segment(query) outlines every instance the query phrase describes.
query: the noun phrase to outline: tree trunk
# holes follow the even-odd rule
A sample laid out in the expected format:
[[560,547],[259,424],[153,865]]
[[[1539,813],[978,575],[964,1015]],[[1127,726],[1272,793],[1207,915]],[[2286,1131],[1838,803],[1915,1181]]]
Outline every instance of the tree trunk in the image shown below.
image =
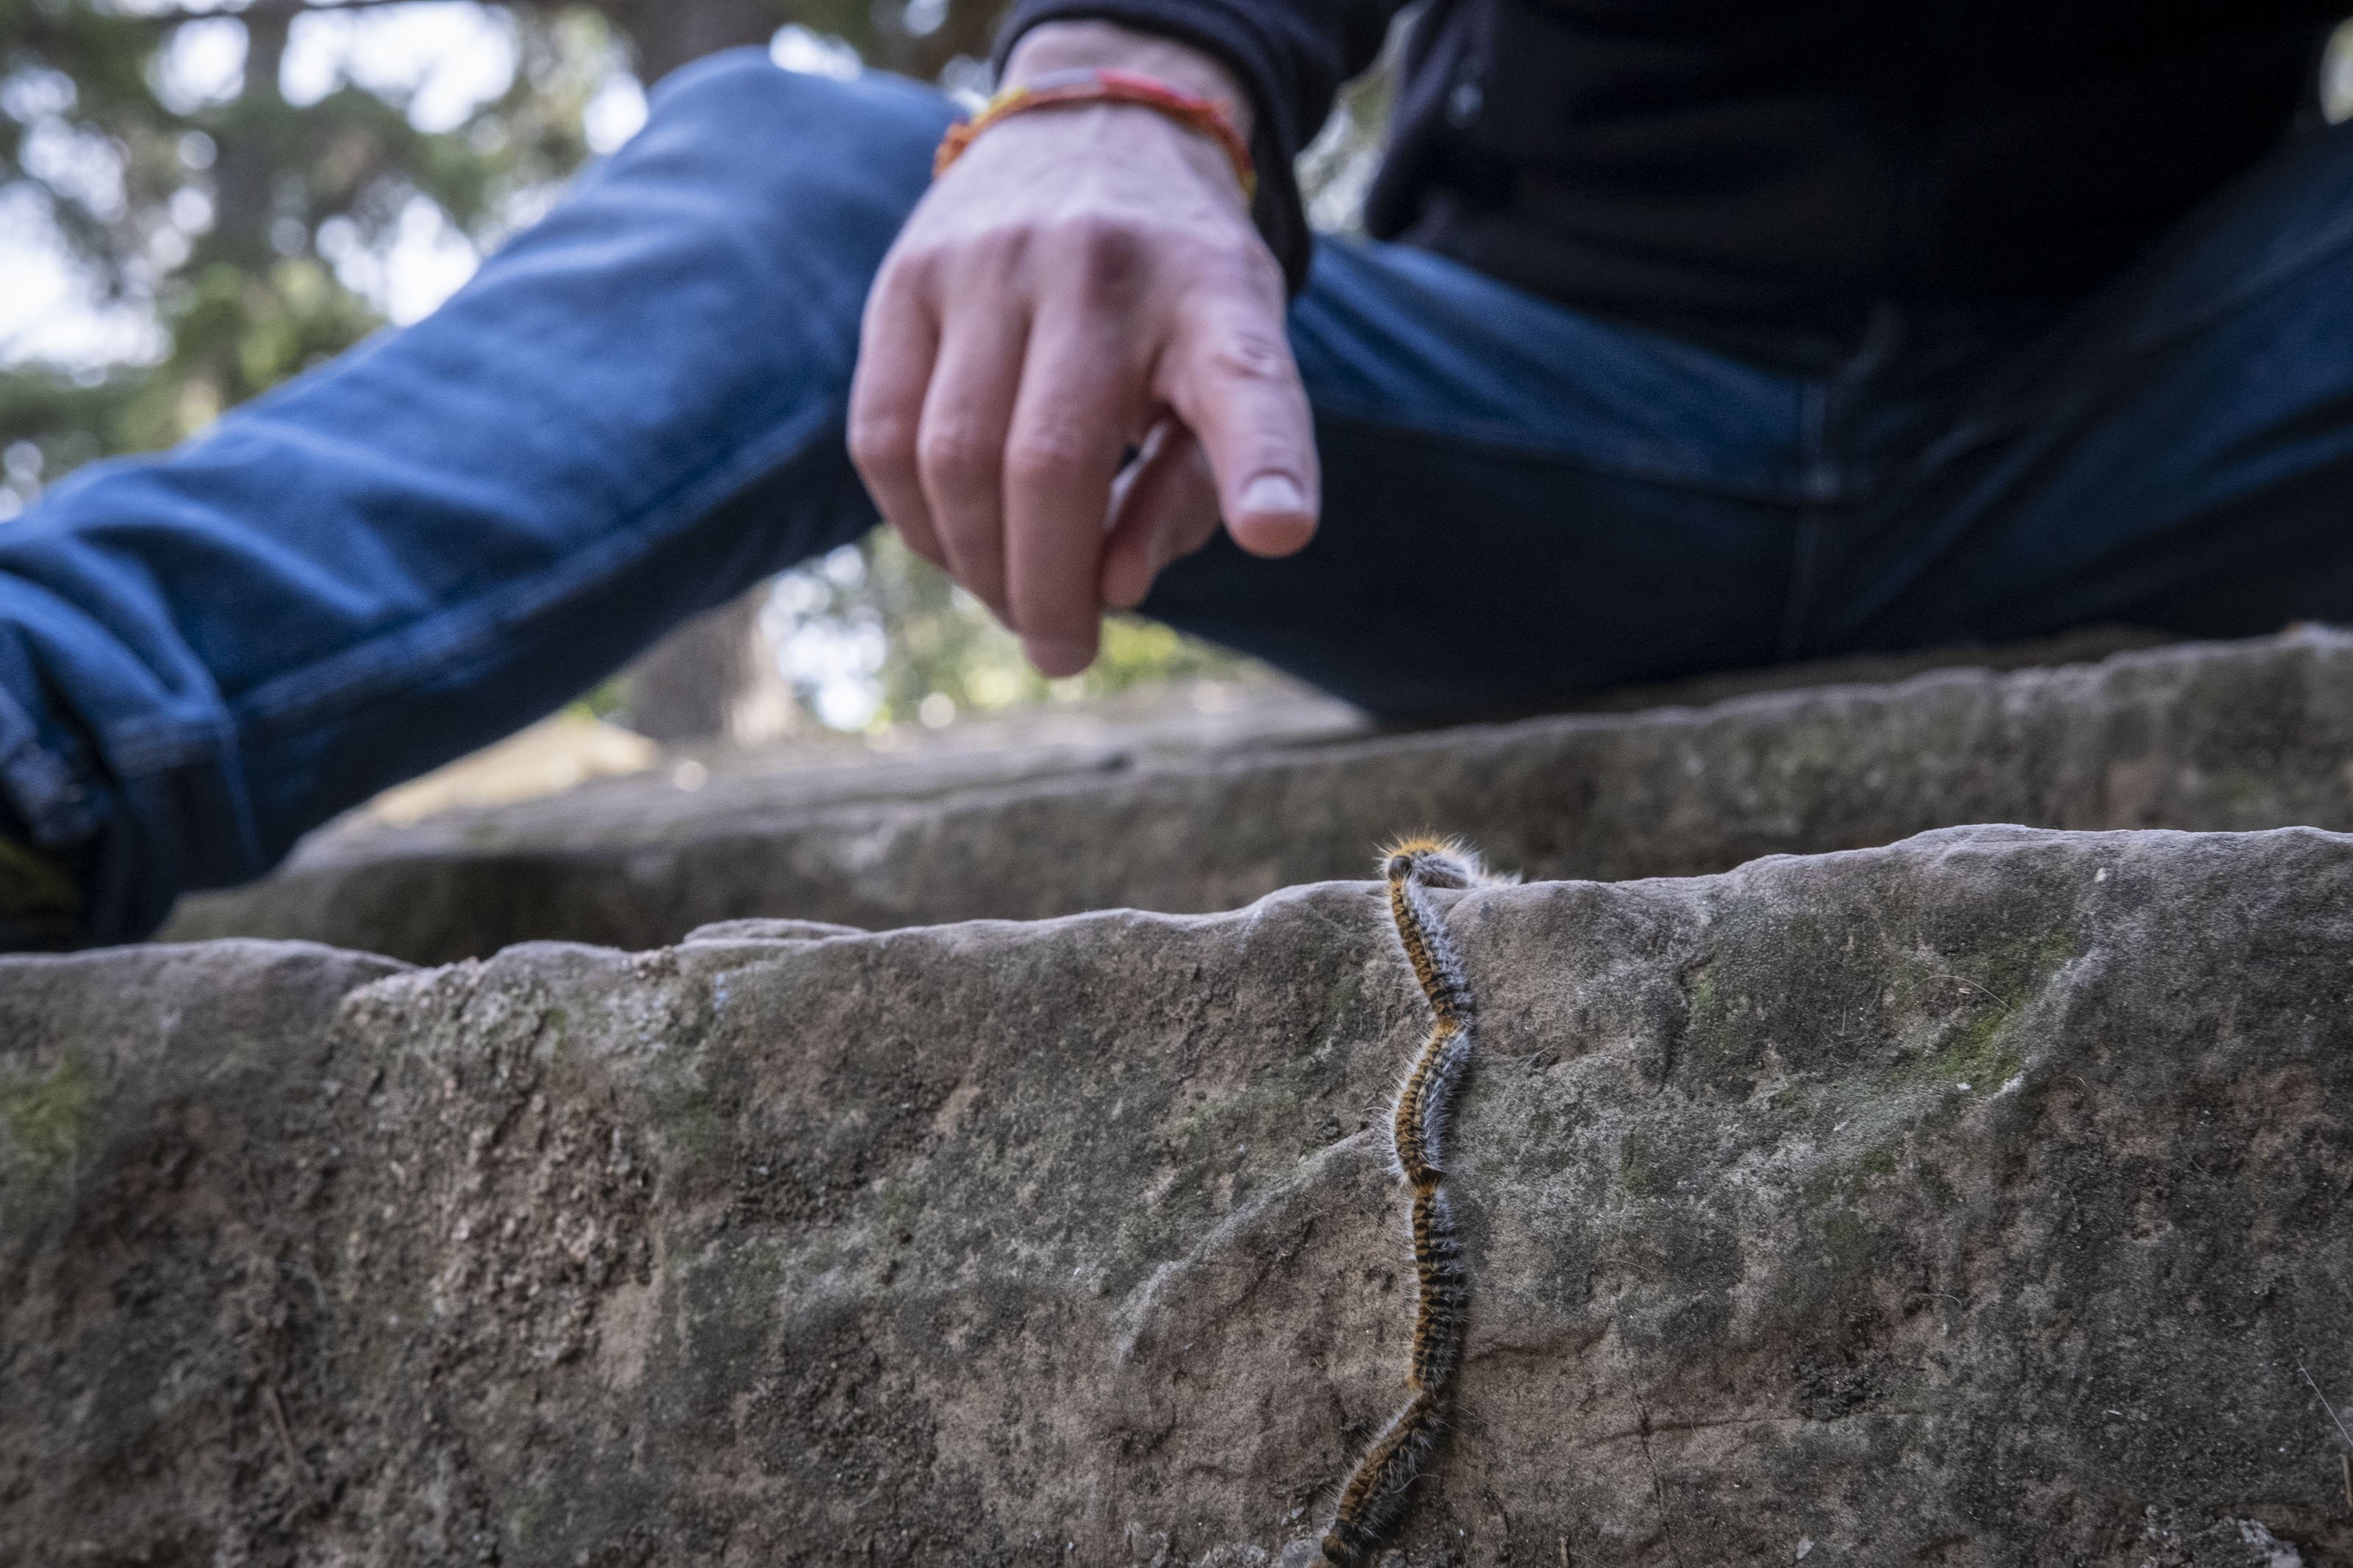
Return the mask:
[[269,240],[276,174],[288,164],[275,134],[281,125],[283,106],[279,79],[294,17],[306,8],[301,0],[259,0],[237,16],[246,28],[248,44],[243,82],[235,112],[221,128],[215,174],[216,218],[212,232],[199,247],[199,261],[227,260],[251,272],[266,268],[275,258]]
[[755,742],[776,740],[792,728],[797,710],[760,625],[760,613],[769,595],[765,583],[729,604],[678,626],[627,669],[627,723],[635,731],[664,744],[719,742]]
[[639,78],[649,85],[691,60],[723,48],[748,44],[765,44],[791,16],[791,8],[774,0],[618,0],[607,13],[632,42]]

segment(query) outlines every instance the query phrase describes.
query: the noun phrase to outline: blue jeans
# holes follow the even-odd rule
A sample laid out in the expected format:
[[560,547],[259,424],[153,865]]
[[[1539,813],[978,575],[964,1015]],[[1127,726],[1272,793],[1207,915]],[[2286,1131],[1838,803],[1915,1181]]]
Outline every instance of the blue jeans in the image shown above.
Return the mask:
[[[867,281],[923,184],[947,106],[909,83],[791,76],[743,51],[681,70],[658,94],[648,127],[439,310],[246,406],[172,454],[85,469],[0,531],[0,830],[76,850],[93,942],[152,931],[179,892],[260,875],[308,828],[385,786],[488,742],[574,697],[671,625],[786,565],[859,537],[876,515],[844,455],[843,411]],[[1324,530],[1297,557],[1254,561],[1220,541],[1165,574],[1146,613],[1263,658],[1379,714],[1412,719],[1537,708],[1599,686],[1836,653],[2031,636],[2095,620],[2226,636],[2353,611],[2353,127],[2295,141],[2096,297],[2058,310],[1879,310],[1848,350],[1803,373],[1553,305],[1433,256],[1377,245],[1325,244],[1292,321],[1327,475]]]

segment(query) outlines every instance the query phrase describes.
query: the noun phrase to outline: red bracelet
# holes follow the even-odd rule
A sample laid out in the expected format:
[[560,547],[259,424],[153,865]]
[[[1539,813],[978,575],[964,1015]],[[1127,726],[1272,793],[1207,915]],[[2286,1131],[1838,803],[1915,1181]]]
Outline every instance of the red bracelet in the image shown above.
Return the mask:
[[934,177],[944,172],[983,131],[1011,115],[1039,108],[1093,103],[1127,103],[1152,109],[1216,140],[1229,155],[1247,202],[1255,199],[1256,174],[1250,150],[1223,106],[1211,99],[1185,94],[1152,78],[1116,70],[1084,68],[1047,73],[1025,84],[1008,89],[994,96],[973,118],[950,127],[934,154]]

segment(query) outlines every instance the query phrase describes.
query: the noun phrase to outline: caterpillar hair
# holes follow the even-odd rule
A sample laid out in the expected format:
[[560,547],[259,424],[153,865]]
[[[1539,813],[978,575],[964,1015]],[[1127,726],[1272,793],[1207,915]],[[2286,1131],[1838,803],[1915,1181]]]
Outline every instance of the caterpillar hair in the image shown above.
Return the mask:
[[1443,1190],[1445,1138],[1454,1097],[1472,1058],[1476,1005],[1465,971],[1427,889],[1500,885],[1512,879],[1488,873],[1474,850],[1459,841],[1416,836],[1386,846],[1379,857],[1396,933],[1433,1015],[1433,1026],[1399,1086],[1391,1119],[1392,1151],[1399,1175],[1411,1192],[1410,1231],[1418,1282],[1408,1377],[1409,1398],[1371,1442],[1344,1488],[1320,1549],[1327,1563],[1345,1568],[1362,1563],[1403,1516],[1409,1491],[1432,1449],[1462,1356],[1470,1289],[1450,1205]]
[[1432,1447],[1440,1421],[1442,1395],[1425,1391],[1414,1394],[1374,1439],[1343,1491],[1333,1522],[1320,1542],[1323,1558],[1336,1568],[1354,1568],[1366,1561],[1403,1514],[1409,1489],[1419,1475]]
[[1440,1177],[1447,1105],[1468,1061],[1470,1036],[1461,1020],[1440,1022],[1399,1084],[1392,1112],[1392,1147],[1399,1177],[1417,1191]]
[[1469,1291],[1451,1213],[1443,1193],[1433,1186],[1415,1194],[1410,1220],[1417,1269],[1417,1302],[1415,1330],[1411,1340],[1409,1386],[1420,1391],[1445,1391],[1460,1363],[1467,1325]]
[[1426,886],[1448,889],[1510,885],[1518,881],[1516,875],[1489,871],[1477,850],[1462,839],[1425,835],[1409,835],[1392,841],[1379,851],[1378,859],[1384,878],[1391,879],[1412,874]]

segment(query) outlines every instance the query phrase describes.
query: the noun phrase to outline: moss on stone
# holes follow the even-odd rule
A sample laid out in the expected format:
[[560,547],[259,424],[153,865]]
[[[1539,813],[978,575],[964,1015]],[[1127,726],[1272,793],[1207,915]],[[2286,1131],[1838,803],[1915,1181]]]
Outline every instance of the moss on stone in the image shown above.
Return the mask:
[[1875,1247],[1872,1230],[1862,1215],[1851,1208],[1831,1208],[1822,1215],[1822,1239],[1833,1279],[1842,1284],[1864,1278],[1871,1273]]
[[2061,967],[2077,953],[2077,942],[2068,931],[2053,931],[1991,946],[1974,955],[1971,966],[1988,977],[1984,980],[1951,975],[1970,990],[1976,1005],[1915,1064],[1909,1077],[1984,1091],[1998,1089],[2021,1069],[2024,1050],[2007,1030],[2017,1011],[2042,989]]
[[69,1161],[78,1150],[96,1101],[96,1088],[78,1056],[67,1056],[44,1077],[19,1080],[0,1088],[0,1116],[16,1145],[43,1165],[53,1165]]
[[1659,1177],[1654,1152],[1649,1138],[1640,1131],[1629,1131],[1621,1141],[1620,1148],[1620,1167],[1621,1180],[1628,1193],[1636,1198],[1646,1198],[1655,1195],[1658,1190]]

